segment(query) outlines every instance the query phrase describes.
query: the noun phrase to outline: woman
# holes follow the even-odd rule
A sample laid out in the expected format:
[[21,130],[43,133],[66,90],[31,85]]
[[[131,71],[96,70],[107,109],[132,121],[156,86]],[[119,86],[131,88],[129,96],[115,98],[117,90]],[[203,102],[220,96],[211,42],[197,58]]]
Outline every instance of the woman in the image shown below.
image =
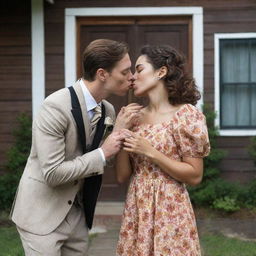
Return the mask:
[[200,248],[195,219],[193,211],[185,184],[194,185],[200,183],[203,173],[203,157],[208,155],[210,148],[206,124],[204,115],[194,106],[201,97],[194,82],[186,73],[184,58],[175,50],[169,46],[146,46],[141,49],[141,54],[136,63],[136,71],[134,75],[134,95],[141,97],[146,97],[150,100],[148,106],[141,110],[141,116],[136,126],[127,132],[129,136],[124,143],[124,147],[117,157],[117,178],[119,182],[124,182],[132,175],[126,202],[116,255],[135,256],[186,256],[200,256]]

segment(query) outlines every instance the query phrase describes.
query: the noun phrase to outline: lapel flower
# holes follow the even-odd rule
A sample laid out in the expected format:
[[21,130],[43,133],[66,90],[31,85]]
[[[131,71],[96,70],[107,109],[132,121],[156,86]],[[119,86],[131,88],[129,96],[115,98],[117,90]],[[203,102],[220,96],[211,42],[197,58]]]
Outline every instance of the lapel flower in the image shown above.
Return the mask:
[[108,115],[105,119],[104,124],[106,126],[106,130],[111,131],[113,130],[114,123],[113,119],[111,119]]

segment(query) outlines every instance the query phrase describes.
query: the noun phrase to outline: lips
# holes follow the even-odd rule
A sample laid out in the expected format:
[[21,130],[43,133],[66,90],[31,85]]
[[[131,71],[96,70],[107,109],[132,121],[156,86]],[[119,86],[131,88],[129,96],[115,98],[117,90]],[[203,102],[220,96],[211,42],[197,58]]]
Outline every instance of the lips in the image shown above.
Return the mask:
[[135,84],[132,82],[129,86],[129,88],[133,88]]

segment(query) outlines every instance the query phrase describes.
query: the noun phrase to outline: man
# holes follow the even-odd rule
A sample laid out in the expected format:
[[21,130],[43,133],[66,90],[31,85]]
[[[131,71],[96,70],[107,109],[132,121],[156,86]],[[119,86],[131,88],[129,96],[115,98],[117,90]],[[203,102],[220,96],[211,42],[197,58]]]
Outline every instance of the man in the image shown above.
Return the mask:
[[[100,116],[96,109],[105,108],[105,120],[115,120],[115,114],[113,106],[105,100],[111,94],[124,96],[132,85],[133,77],[131,71],[131,63],[126,44],[106,39],[92,41],[85,50],[83,56],[83,78],[77,81],[73,87],[81,108],[84,131],[79,130],[78,124],[73,116],[74,108],[71,101],[71,89],[65,88],[61,89],[47,97],[33,123],[32,144],[31,152],[21,179],[11,215],[20,235],[26,255],[65,256],[77,256],[86,255],[88,240],[88,223],[86,223],[85,218],[82,192],[89,177],[97,177],[103,173],[105,162],[119,152],[125,135],[120,132],[120,128],[128,128],[141,106],[133,104],[126,107],[118,117],[113,131],[106,139],[101,146],[88,152],[98,131],[95,127]],[[84,149],[79,131],[84,134],[86,144]]]

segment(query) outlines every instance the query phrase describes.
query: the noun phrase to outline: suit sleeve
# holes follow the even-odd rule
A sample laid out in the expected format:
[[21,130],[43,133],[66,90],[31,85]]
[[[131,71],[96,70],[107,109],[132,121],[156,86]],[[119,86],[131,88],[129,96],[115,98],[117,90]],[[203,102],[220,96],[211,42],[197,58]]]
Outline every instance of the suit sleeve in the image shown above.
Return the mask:
[[54,106],[49,104],[44,104],[36,120],[35,119],[34,129],[35,143],[37,151],[37,156],[39,160],[44,179],[49,186],[57,186],[90,176],[95,173],[99,174],[103,174],[104,165],[100,153],[97,149],[83,155],[70,160],[66,160],[65,151],[66,140],[65,133],[68,128],[68,119],[61,110]]

